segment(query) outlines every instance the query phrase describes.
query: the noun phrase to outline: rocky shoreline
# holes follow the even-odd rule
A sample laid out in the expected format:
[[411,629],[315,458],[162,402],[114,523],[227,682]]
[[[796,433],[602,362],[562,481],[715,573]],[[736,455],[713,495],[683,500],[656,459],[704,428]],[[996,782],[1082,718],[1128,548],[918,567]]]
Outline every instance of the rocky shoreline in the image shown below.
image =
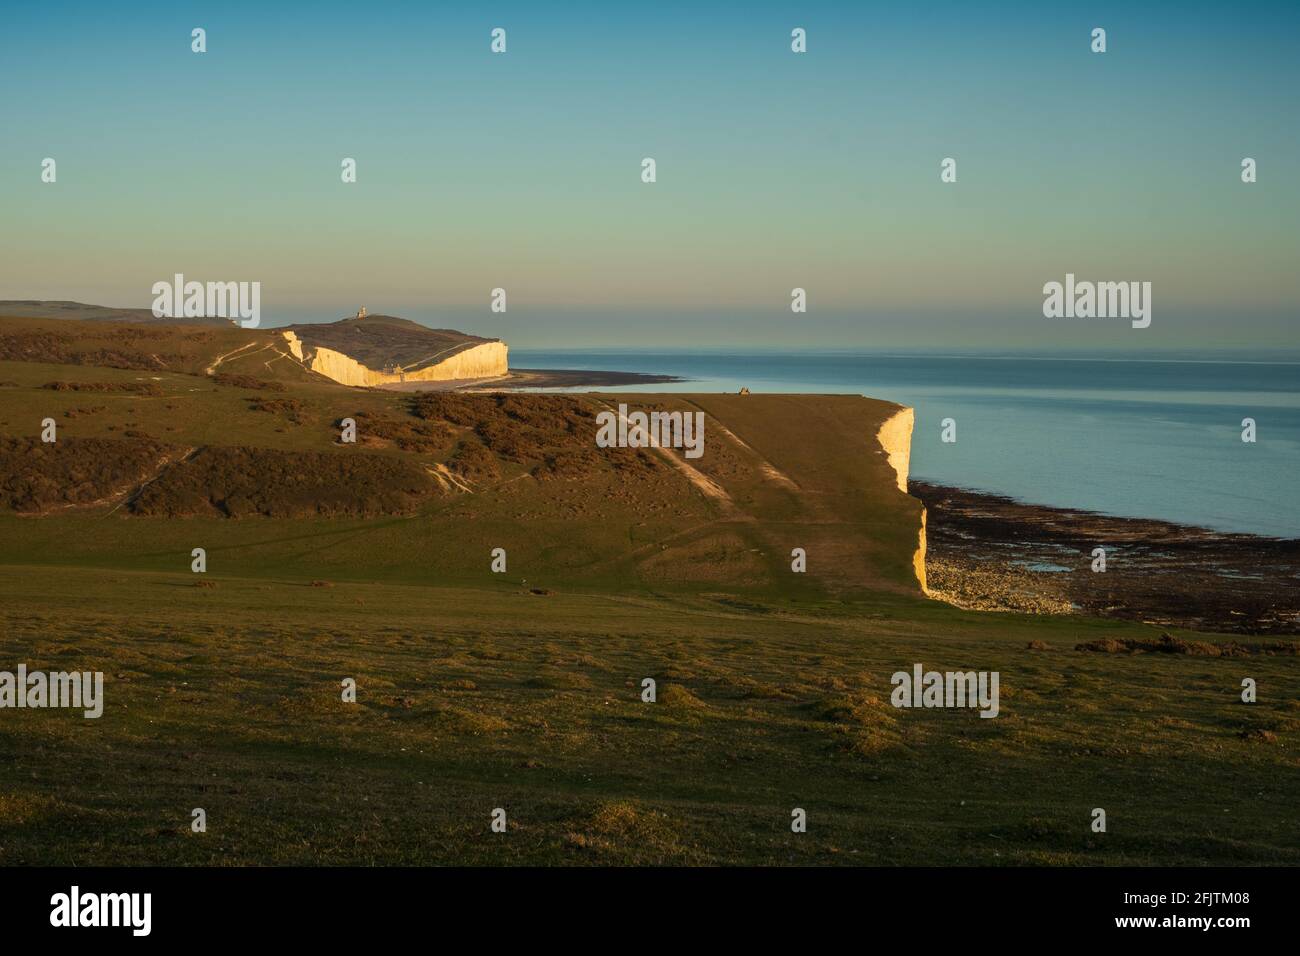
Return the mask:
[[[1300,540],[1225,533],[1155,520],[1115,517],[1084,511],[1025,504],[1005,497],[912,480],[907,490],[925,504],[928,514],[926,566],[929,590],[934,597],[968,609],[1057,614],[1080,613],[1197,630],[1256,635],[1300,634]],[[1105,572],[1093,571],[1096,548],[1105,549]]]

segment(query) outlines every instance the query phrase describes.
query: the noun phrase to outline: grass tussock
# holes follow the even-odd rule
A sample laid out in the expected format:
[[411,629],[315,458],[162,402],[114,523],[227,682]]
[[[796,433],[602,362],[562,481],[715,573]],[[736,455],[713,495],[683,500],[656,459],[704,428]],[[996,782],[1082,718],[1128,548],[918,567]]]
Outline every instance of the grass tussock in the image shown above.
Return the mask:
[[709,710],[709,705],[687,688],[679,684],[668,684],[658,690],[656,698],[659,705],[669,712],[681,714],[703,714]]
[[837,748],[847,753],[861,757],[875,757],[899,747],[901,739],[897,729],[897,720],[888,710],[888,703],[873,695],[837,693],[820,698],[805,706],[815,724],[824,733],[828,734]]
[[630,858],[643,861],[663,861],[680,856],[683,852],[677,823],[665,813],[624,800],[608,800],[597,804],[591,811],[574,817],[570,830],[564,834],[564,843],[574,849],[594,854],[602,858],[626,862]]
[[428,710],[428,716],[435,727],[449,733],[473,736],[499,734],[509,730],[511,725],[507,720],[466,708],[448,704],[438,704]]

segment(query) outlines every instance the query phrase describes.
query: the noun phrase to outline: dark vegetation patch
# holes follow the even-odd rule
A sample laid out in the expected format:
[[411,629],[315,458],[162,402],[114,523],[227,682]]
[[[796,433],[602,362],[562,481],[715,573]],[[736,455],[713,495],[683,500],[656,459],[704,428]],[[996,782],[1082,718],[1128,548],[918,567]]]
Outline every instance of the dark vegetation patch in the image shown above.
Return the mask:
[[1237,735],[1243,740],[1254,743],[1276,743],[1278,740],[1277,734],[1269,730],[1260,728],[1254,728],[1242,731]]
[[428,420],[438,420],[462,427],[473,427],[483,416],[491,413],[495,405],[494,396],[474,395],[461,395],[439,392],[422,392],[412,396],[409,406],[410,413],[417,417]]
[[440,493],[438,483],[417,463],[365,452],[333,453],[292,452],[244,447],[211,447],[170,468],[143,489],[130,506],[132,514],[153,516],[224,515],[231,517],[366,517],[410,513],[423,501]]
[[594,447],[577,449],[564,449],[545,454],[543,462],[532,469],[531,475],[541,481],[556,480],[579,480],[599,469],[601,462],[599,450]]
[[106,368],[125,368],[140,372],[154,371],[161,368],[174,368],[187,362],[184,355],[160,355],[150,351],[148,355],[135,354],[115,349],[97,349],[77,355],[73,363],[79,365],[102,365]]
[[39,513],[52,508],[96,503],[127,492],[154,473],[168,451],[168,447],[152,440],[135,440],[84,438],[66,438],[47,444],[36,438],[0,438],[0,506],[25,514]]
[[[106,326],[103,331],[97,330],[94,334],[41,330],[0,331],[0,360],[107,367],[134,370],[154,370],[184,365],[184,356],[153,352],[146,347],[152,339],[165,341],[171,338],[171,333],[128,326]],[[101,347],[94,343],[99,340],[112,343],[112,347]],[[131,351],[126,345],[136,345],[140,351]]]
[[486,449],[497,461],[527,466],[532,476],[540,480],[582,480],[611,467],[625,477],[654,475],[662,465],[654,455],[640,449],[622,448],[599,449],[595,443],[597,410],[588,400],[574,396],[498,393],[466,394],[435,392],[414,395],[410,403],[411,414],[422,419],[439,421],[473,431],[482,446],[464,443],[448,466],[466,477],[496,477],[480,448]]
[[108,406],[99,405],[95,406],[80,406],[66,410],[63,417],[73,419],[99,413],[105,410]]
[[43,389],[58,391],[93,392],[114,392],[133,393],[155,397],[163,395],[163,389],[155,383],[117,382],[80,382],[55,381],[44,384]]
[[306,406],[300,399],[280,399],[254,398],[249,400],[249,410],[281,415],[294,424],[304,424],[308,419],[308,414]]
[[496,456],[477,440],[467,439],[460,444],[448,463],[449,470],[462,477],[474,482],[498,480],[501,476],[500,465]]
[[455,430],[444,422],[434,420],[426,421],[399,420],[377,416],[359,410],[352,416],[356,422],[358,441],[363,443],[372,438],[393,444],[401,450],[416,453],[436,453],[445,452],[455,440]]
[[500,394],[487,397],[494,403],[474,429],[486,446],[501,458],[520,463],[539,463],[545,460],[547,453],[555,450],[586,451],[594,448],[595,425],[593,412],[573,399],[556,396],[521,396]]
[[541,463],[549,451],[561,449],[584,449],[594,447],[595,425],[593,411],[579,399],[563,396],[494,394],[482,395],[460,395],[448,393],[422,393],[413,397],[410,408],[413,415],[426,420],[440,420],[459,427],[473,429],[484,445],[504,460],[519,463]]
[[1148,639],[1125,639],[1105,638],[1077,644],[1075,650],[1109,653],[1168,653],[1195,656],[1222,657],[1241,657],[1255,655],[1273,655],[1294,656],[1300,653],[1300,641],[1266,642],[1207,642],[1187,640],[1165,633],[1158,640]]
[[728,596],[717,596],[713,598],[717,603],[733,609],[749,613],[764,614],[773,614],[773,608],[767,605],[751,602]]
[[283,383],[261,379],[251,376],[235,373],[215,373],[211,378],[218,384],[247,389],[281,392],[285,391],[286,387]]

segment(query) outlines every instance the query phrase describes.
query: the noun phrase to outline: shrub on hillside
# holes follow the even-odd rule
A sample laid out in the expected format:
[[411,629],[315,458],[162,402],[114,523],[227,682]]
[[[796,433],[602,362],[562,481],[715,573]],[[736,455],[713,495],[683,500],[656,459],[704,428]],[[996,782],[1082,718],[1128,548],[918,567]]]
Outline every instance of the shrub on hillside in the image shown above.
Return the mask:
[[266,390],[278,392],[286,391],[286,386],[280,382],[265,380],[246,375],[234,373],[215,373],[212,377],[214,382],[218,384],[241,388],[256,390]]
[[92,392],[125,392],[157,397],[163,394],[162,388],[155,383],[121,382],[80,382],[54,381],[45,384],[42,388],[57,391]]
[[453,428],[441,421],[416,421],[385,418],[358,411],[352,416],[357,424],[358,437],[363,442],[368,438],[374,438],[391,443],[401,450],[416,453],[436,453],[448,450],[455,438]]
[[365,517],[410,513],[423,501],[439,494],[440,484],[419,464],[390,456],[365,453],[294,452],[246,447],[211,447],[165,470],[160,477],[145,487],[129,507],[133,514],[171,516],[217,514],[232,517]]
[[43,443],[37,438],[0,438],[0,506],[22,513],[38,513],[56,507],[96,503],[126,493],[154,473],[170,449],[156,441],[64,437],[51,444]]

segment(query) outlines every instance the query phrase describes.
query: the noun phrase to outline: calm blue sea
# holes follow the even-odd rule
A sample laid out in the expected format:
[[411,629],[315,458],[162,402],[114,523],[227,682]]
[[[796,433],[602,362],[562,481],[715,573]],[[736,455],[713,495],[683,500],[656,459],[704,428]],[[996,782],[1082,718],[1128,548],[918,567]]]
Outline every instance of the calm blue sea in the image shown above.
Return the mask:
[[[589,351],[570,352],[511,349],[513,367],[617,370],[678,375],[690,382],[624,389],[628,391],[735,391],[744,385],[754,392],[859,393],[916,408],[912,456],[912,477],[1003,494],[1032,503],[1170,520],[1217,529],[1300,538],[1300,360],[1277,360],[1058,358],[980,355],[897,355],[797,352],[740,354]],[[1248,416],[1257,422],[1257,442],[1243,444],[1241,421]],[[941,420],[956,419],[957,442],[941,442]]]

